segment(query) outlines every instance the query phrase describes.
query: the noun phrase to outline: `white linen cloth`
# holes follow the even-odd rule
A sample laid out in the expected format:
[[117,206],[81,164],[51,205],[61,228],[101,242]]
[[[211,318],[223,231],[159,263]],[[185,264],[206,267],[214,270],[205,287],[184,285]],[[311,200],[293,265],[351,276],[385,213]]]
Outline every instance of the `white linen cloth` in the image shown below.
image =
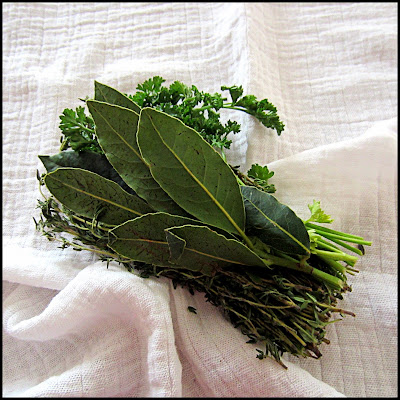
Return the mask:
[[[3,388],[5,397],[397,397],[397,3],[3,3]],[[90,253],[62,250],[35,231],[32,216],[37,216],[36,201],[39,197],[36,169],[44,170],[36,155],[57,153],[59,145],[58,117],[65,107],[74,108],[82,103],[77,99],[92,95],[94,79],[128,93],[133,93],[137,84],[154,75],[161,75],[170,83],[177,79],[208,92],[219,91],[220,85],[242,84],[246,92],[272,101],[286,127],[280,138],[246,115],[224,113],[243,124],[227,157],[244,171],[253,163],[267,164],[275,173],[276,196],[305,219],[313,199],[320,200],[324,210],[334,218],[333,228],[364,236],[373,243],[359,263],[360,274],[350,279],[354,290],[346,295],[342,305],[356,314],[328,327],[329,344],[321,346],[322,358],[318,360],[285,356],[286,371],[271,359],[257,360],[255,345],[246,344],[246,338],[198,293],[193,296],[164,279],[142,279],[112,262],[108,268]],[[197,314],[188,312],[188,305],[197,308]]]

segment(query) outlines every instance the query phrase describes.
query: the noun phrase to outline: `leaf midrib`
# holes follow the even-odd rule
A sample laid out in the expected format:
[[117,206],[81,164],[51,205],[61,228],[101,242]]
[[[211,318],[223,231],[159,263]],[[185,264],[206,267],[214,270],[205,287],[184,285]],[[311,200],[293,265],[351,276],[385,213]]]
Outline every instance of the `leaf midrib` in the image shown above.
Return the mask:
[[276,222],[270,218],[258,207],[248,198],[247,199],[254,207],[257,211],[261,214],[273,225],[280,230],[289,237],[301,247],[307,251],[307,253],[310,253],[309,249],[295,237],[289,232],[287,231]]
[[237,231],[239,234],[244,235],[243,231],[233,219],[225,209],[206,187],[202,183],[191,171],[173,150],[164,140],[161,135],[161,134],[155,125],[150,115],[147,115],[154,129],[162,142],[168,149],[178,161],[187,172],[204,191],[223,213],[228,220]]
[[59,179],[54,177],[49,174],[48,178],[52,179],[60,183],[64,186],[68,187],[76,191],[86,195],[105,202],[115,206],[133,213],[140,216],[143,215],[143,214],[122,205],[114,202],[108,199],[103,198],[99,196],[97,196],[89,192],[87,192],[72,185],[66,183]]
[[[92,101],[91,103],[95,110],[104,121],[115,134],[119,137],[121,141],[123,141],[128,148],[145,164],[145,162],[141,156],[125,139],[108,121],[103,115],[94,105],[95,103]],[[138,116],[139,116],[139,114],[133,110],[127,109],[125,109],[130,111]],[[112,105],[111,106],[118,107],[120,106]],[[124,107],[119,107],[122,108]]]
[[[229,263],[233,263],[241,265],[243,264],[240,262],[227,259],[210,254],[202,252],[198,250],[191,248],[185,247],[184,250],[187,250],[194,253],[214,259],[227,262]],[[126,241],[134,241],[143,242],[154,243],[169,246],[168,242],[159,241],[155,240],[139,238],[122,238],[118,237],[117,240]]]

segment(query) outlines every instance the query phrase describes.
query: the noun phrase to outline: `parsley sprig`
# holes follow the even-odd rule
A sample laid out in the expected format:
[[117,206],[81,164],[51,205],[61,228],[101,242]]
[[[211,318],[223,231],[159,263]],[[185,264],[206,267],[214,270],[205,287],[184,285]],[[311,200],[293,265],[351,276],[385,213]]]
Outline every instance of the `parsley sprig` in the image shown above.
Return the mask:
[[[243,96],[243,86],[222,86],[220,90],[229,92],[231,101],[219,93],[212,94],[201,91],[194,85],[188,86],[179,81],[175,81],[169,86],[164,86],[165,80],[158,75],[137,85],[135,94],[125,94],[141,107],[151,107],[164,112],[177,118],[197,131],[208,142],[214,147],[221,150],[230,148],[232,141],[227,135],[240,132],[241,127],[238,122],[229,120],[225,123],[221,122],[220,109],[231,109],[248,113],[256,118],[265,126],[275,130],[279,136],[284,129],[284,125],[280,120],[275,107],[266,99],[259,101],[252,95]],[[83,106],[78,106],[75,111],[71,109],[65,109],[60,117],[61,122],[59,126],[63,134],[61,151],[70,148],[76,151],[90,151],[102,153],[94,134],[94,123],[90,116],[86,115]]]
[[78,106],[75,111],[72,109],[65,109],[60,117],[60,123],[59,127],[62,132],[60,151],[65,150],[68,148],[72,148],[72,150],[80,152],[83,151],[88,151],[98,153],[103,153],[97,141],[94,130],[94,122],[90,115],[86,115],[84,107]]
[[240,124],[235,121],[228,120],[224,125],[220,120],[220,109],[231,109],[248,113],[260,121],[264,126],[276,130],[279,136],[284,129],[284,125],[279,118],[276,107],[266,99],[260,101],[253,95],[243,96],[243,86],[221,86],[221,91],[229,91],[231,102],[219,93],[212,94],[201,91],[195,86],[188,86],[179,81],[175,81],[169,87],[162,85],[166,80],[159,76],[155,76],[138,85],[136,95],[127,95],[141,107],[152,107],[167,113],[182,120],[186,125],[190,126],[198,132],[213,146],[220,149],[229,149],[232,142],[227,137],[230,133],[234,134],[240,132]]

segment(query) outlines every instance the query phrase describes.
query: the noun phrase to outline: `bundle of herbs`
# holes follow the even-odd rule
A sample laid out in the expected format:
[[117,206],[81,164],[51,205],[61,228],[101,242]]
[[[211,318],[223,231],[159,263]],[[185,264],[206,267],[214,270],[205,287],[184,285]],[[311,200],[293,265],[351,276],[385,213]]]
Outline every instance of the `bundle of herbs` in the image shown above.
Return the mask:
[[[95,253],[105,262],[116,261],[143,277],[167,277],[177,286],[204,293],[207,301],[222,309],[233,325],[249,338],[248,342],[259,344],[257,359],[271,356],[284,367],[281,357],[285,352],[298,356],[320,358],[319,344],[330,341],[325,337],[327,325],[339,320],[334,315],[355,315],[339,306],[344,293],[351,290],[346,278],[356,273],[355,264],[369,242],[358,236],[320,226],[334,221],[321,208],[319,200],[309,205],[310,219],[302,220],[288,207],[274,198],[275,186],[267,181],[274,175],[267,167],[253,164],[247,173],[227,163],[224,151],[232,145],[228,135],[240,132],[240,125],[235,121],[220,122],[220,110],[228,109],[246,112],[280,135],[284,128],[274,106],[266,99],[259,101],[252,95],[244,96],[242,86],[220,87],[229,93],[230,100],[219,94],[206,93],[177,81],[165,87],[163,78],[156,76],[139,85],[134,95],[125,94],[96,81],[94,99],[83,99],[87,108],[65,109],[60,117],[61,141],[60,153],[50,156],[39,156],[47,172],[37,175],[43,200],[37,201],[41,219],[35,221],[36,226],[48,239],[61,242],[61,248],[70,247],[78,251],[87,250]],[[50,194],[43,192],[44,185]]]

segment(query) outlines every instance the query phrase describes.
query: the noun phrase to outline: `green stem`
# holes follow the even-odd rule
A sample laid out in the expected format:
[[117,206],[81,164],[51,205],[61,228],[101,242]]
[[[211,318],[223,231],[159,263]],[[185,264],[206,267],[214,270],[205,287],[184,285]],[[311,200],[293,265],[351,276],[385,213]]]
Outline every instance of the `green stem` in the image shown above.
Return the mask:
[[[204,106],[192,109],[195,111],[203,111],[211,109],[215,109],[215,106],[213,105],[208,105]],[[232,103],[223,103],[222,108],[230,108],[232,105]],[[228,100],[225,98],[221,99],[224,100]]]
[[[102,250],[93,248],[85,247],[73,242],[69,241],[65,239],[53,237],[51,240],[55,240],[62,243],[72,247],[75,249],[83,250],[92,252],[98,254],[104,255],[112,258],[117,261],[122,262],[131,262],[135,260],[130,259],[122,260],[124,259],[117,258],[115,254]],[[64,231],[66,232],[79,237],[76,233],[72,232]]]
[[294,262],[291,260],[278,257],[272,255],[268,255],[268,258],[261,258],[267,267],[274,265],[285,267],[291,269],[309,274],[320,280],[321,280],[334,287],[338,289],[343,289],[345,285],[344,281],[336,277],[315,268],[311,266],[306,262],[302,265],[298,262]]
[[343,275],[347,272],[347,268],[341,264],[329,257],[323,256],[324,255],[319,255],[321,259],[325,262],[335,270],[343,274]]
[[332,238],[330,238],[330,240],[337,244],[338,244],[347,249],[357,254],[362,256],[363,255],[362,251],[357,248],[346,243],[338,239]]
[[312,343],[316,344],[317,342],[316,338],[312,336],[302,327],[297,323],[294,321],[293,320],[293,325],[295,325],[298,329],[299,330],[310,339]]
[[318,305],[321,307],[323,307],[330,310],[344,314],[350,315],[354,317],[356,316],[354,313],[340,308],[326,304],[318,302],[314,303]]
[[317,246],[330,251],[340,253],[344,253],[339,248],[329,243],[323,239],[322,238],[318,238],[318,240],[316,243]]
[[76,126],[83,130],[92,134],[95,134],[95,131],[94,130],[89,128],[85,126],[73,119],[68,119],[70,123],[71,122],[74,123]]
[[311,252],[314,254],[328,258],[338,261],[344,261],[350,264],[350,265],[354,265],[357,262],[358,258],[354,256],[349,255],[345,253],[341,253],[335,252],[316,249],[313,249]]
[[363,238],[359,236],[354,235],[338,231],[328,228],[318,225],[306,221],[305,223],[306,227],[307,227],[318,230],[318,231],[327,232],[332,234],[339,235],[343,238],[346,237],[363,240]]
[[359,244],[368,245],[372,245],[372,242],[364,240],[365,239],[359,239],[351,237],[344,236],[321,231],[319,231],[315,229],[316,232],[321,235],[337,243],[334,239],[339,240],[345,240],[345,241]]

